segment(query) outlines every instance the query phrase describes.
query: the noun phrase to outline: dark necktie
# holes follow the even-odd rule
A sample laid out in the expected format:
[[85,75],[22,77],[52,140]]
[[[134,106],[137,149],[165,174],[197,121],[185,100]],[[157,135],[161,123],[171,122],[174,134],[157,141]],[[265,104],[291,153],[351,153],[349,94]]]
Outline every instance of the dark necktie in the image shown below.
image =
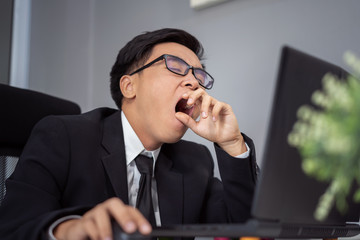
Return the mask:
[[138,155],[135,160],[137,168],[141,174],[140,182],[139,185],[139,189],[136,204],[136,206],[144,216],[144,217],[148,219],[148,220],[152,226],[156,226],[156,224],[152,200],[151,187],[153,168],[153,159],[145,156],[143,155]]

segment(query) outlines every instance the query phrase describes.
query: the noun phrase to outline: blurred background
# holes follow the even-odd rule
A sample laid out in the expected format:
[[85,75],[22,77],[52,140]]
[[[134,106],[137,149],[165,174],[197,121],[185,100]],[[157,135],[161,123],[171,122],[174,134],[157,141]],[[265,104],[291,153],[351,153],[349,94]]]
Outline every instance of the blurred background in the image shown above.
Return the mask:
[[[209,93],[218,99],[232,105],[240,125],[240,129],[254,140],[259,163],[261,164],[277,73],[281,47],[288,45],[345,68],[343,53],[348,50],[360,54],[360,13],[360,0],[231,0],[205,7],[193,8],[188,0],[4,0],[0,2],[1,57],[0,82],[8,82],[12,85],[44,92],[52,95],[71,100],[79,104],[84,112],[97,107],[115,107],[109,92],[109,73],[119,49],[135,36],[145,31],[149,31],[165,27],[181,28],[196,36],[203,44],[205,50],[207,70],[215,77],[215,86]],[[212,144],[188,131],[184,138],[206,144],[213,151]]]

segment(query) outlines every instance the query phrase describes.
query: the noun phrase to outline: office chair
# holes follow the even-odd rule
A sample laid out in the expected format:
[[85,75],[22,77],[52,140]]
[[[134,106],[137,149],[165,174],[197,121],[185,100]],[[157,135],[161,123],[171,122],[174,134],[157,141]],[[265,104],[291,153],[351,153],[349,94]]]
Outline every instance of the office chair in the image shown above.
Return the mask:
[[76,103],[31,90],[18,88],[3,84],[0,84],[0,206],[6,192],[5,181],[11,174],[14,170],[20,155],[33,127],[39,120],[48,115],[61,115],[78,114],[81,112],[79,107]]

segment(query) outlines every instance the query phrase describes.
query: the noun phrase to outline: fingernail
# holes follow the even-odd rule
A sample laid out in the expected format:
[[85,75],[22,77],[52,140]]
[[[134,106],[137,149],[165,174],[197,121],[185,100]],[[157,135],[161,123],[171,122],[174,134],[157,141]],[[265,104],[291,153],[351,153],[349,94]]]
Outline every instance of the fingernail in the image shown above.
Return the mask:
[[112,240],[112,238],[110,237],[105,237],[104,240]]
[[125,230],[128,231],[134,231],[135,229],[135,224],[132,222],[127,222],[124,227],[125,227]]
[[151,229],[149,225],[148,224],[145,224],[141,225],[141,228],[142,232],[146,232],[147,233],[151,231]]
[[214,115],[212,118],[213,121],[216,121],[216,119]]
[[186,93],[184,94],[183,95],[184,98],[188,96],[188,94]]
[[205,118],[207,117],[207,113],[206,112],[202,112],[202,117]]
[[193,99],[191,98],[189,98],[187,103],[189,104],[189,105],[193,103]]

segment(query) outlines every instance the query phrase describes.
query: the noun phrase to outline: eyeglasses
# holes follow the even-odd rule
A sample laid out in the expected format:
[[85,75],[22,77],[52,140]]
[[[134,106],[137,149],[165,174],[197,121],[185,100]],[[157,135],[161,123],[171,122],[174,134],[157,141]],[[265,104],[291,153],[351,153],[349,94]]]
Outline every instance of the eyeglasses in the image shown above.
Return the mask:
[[201,86],[207,89],[211,89],[213,85],[214,81],[214,78],[208,73],[203,69],[194,67],[189,65],[185,61],[178,57],[172,55],[166,54],[164,54],[147,64],[131,73],[130,76],[135,74],[149,67],[155,63],[161,60],[165,59],[165,64],[167,68],[169,71],[178,75],[185,76],[187,75],[190,69],[192,69],[192,72],[194,76],[198,81]]

